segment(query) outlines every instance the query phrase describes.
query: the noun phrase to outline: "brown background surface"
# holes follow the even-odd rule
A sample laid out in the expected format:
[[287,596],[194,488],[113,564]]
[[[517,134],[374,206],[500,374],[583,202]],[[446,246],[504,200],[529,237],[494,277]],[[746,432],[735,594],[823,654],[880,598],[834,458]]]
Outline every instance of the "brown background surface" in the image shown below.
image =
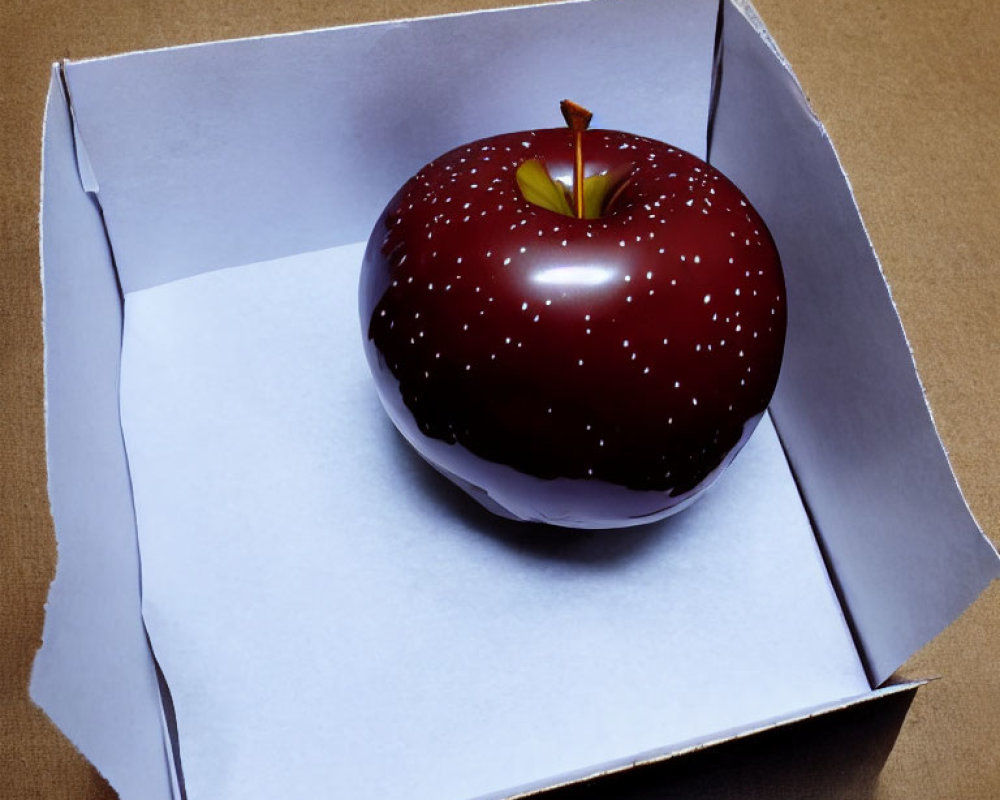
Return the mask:
[[[993,542],[1000,541],[1000,410],[996,399],[1000,394],[1000,273],[998,269],[1000,190],[1000,5],[993,0],[826,0],[758,0],[756,5],[796,72],[841,155],[900,311],[942,437],[973,512]],[[111,800],[113,793],[26,697],[31,660],[40,641],[44,603],[56,556],[46,496],[37,216],[41,121],[51,61],[190,42],[509,4],[477,0],[386,0],[353,4],[339,0],[173,0],[0,0],[0,465],[0,798],[62,798]],[[944,675],[919,693],[877,787],[877,800],[1000,799],[1000,585],[998,581],[954,626],[910,660],[903,671],[912,676]],[[804,782],[802,796],[816,796]],[[748,795],[734,786],[733,797]]]

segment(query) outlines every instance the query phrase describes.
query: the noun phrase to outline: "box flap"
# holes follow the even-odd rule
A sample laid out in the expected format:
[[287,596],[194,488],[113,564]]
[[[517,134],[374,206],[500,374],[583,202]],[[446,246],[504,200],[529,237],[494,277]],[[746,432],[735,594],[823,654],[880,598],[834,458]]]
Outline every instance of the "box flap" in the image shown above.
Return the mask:
[[130,486],[118,412],[118,381],[122,317],[121,298],[98,207],[81,186],[69,109],[58,72],[54,67],[45,115],[41,217],[45,338],[46,418],[50,503],[58,538],[58,568],[48,599],[42,647],[34,661],[31,696],[119,791],[128,796],[165,800],[172,798],[157,678],[140,614],[139,562]]
[[775,45],[735,5],[725,4],[722,73],[711,155],[713,163],[733,178],[769,223],[784,263],[788,291],[789,333],[781,381],[771,411],[817,530],[874,683],[881,683],[909,656],[948,625],[1000,572],[1000,560],[967,508],[934,427],[894,305],[833,146]]
[[[460,144],[500,132],[562,125],[557,101],[569,96],[596,111],[595,125],[639,131],[703,154],[716,14],[711,3],[633,0],[625,14],[621,4],[601,0],[394,22],[160,50],[67,65],[67,75],[83,137],[101,187],[102,203],[126,292],[198,272],[365,240],[377,215],[401,183],[427,161]],[[638,42],[670,41],[670,47],[644,47],[642,59],[631,57]]]

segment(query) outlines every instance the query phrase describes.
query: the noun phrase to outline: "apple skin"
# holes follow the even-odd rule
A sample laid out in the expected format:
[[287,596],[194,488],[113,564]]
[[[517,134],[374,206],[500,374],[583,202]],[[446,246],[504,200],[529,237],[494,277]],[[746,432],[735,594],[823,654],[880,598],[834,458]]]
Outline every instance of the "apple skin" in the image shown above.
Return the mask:
[[490,510],[515,519],[581,528],[621,527],[652,522],[686,507],[714,482],[750,436],[769,403],[779,375],[786,328],[785,288],[779,256],[767,226],[734,184],[699,158],[665,143],[617,131],[587,130],[581,139],[588,175],[630,166],[630,179],[601,218],[580,220],[525,201],[514,174],[526,159],[541,160],[552,176],[573,180],[573,134],[564,128],[500,135],[461,146],[425,166],[396,193],[374,226],[364,258],[359,293],[365,351],[382,404],[401,433],[424,458]]

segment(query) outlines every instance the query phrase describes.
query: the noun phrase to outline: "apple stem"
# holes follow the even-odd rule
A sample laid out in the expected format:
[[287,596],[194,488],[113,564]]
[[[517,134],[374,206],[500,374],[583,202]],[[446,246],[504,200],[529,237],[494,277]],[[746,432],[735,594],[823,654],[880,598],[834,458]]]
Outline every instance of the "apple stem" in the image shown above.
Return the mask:
[[583,133],[589,126],[593,115],[589,110],[569,100],[563,100],[560,104],[560,108],[567,125],[574,134],[574,145],[575,157],[573,187],[573,195],[576,217],[583,218],[585,214],[584,209],[584,167],[582,141]]
[[582,143],[582,131],[576,130],[574,134],[575,162],[573,187],[574,193],[574,200],[576,216],[581,219],[584,215],[584,177]]

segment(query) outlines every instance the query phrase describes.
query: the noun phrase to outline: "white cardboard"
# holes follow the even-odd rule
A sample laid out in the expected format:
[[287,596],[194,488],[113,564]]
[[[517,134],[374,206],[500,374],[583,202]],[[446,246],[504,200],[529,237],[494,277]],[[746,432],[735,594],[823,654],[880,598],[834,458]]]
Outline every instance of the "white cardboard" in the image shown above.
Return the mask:
[[964,501],[930,417],[908,345],[878,263],[831,142],[810,110],[795,78],[750,21],[728,4],[726,8],[721,92],[713,135],[712,161],[740,185],[769,224],[785,264],[790,329],[781,378],[771,409],[861,646],[874,685],[881,684],[909,656],[949,624],[1000,572],[996,551],[979,530]]
[[118,411],[118,382],[122,311],[114,269],[97,205],[83,192],[77,170],[70,117],[57,73],[54,69],[46,112],[44,151],[42,232],[46,376],[46,416],[50,505],[58,537],[58,571],[49,593],[42,647],[33,666],[31,695],[124,796],[163,800],[171,797],[158,687],[140,613],[139,561],[128,473]]
[[[763,733],[793,726],[811,719],[827,716],[865,705],[884,702],[893,695],[912,692],[929,681],[917,680],[890,684],[855,697],[801,710],[795,715],[763,720],[749,726],[719,731],[709,736],[701,737],[638,755],[632,759],[604,764],[596,769],[579,770],[569,774],[559,783],[546,782],[520,787],[512,793],[508,791],[493,793],[477,800],[519,800],[523,798],[536,797],[556,787],[578,785],[587,782],[592,786],[596,780],[639,767],[679,760],[687,756],[715,747],[727,747],[738,741]],[[663,786],[661,792],[650,780],[646,785],[633,792],[626,790],[627,794],[615,796],[646,800],[678,794],[674,786]],[[721,791],[732,790],[725,778],[718,785]],[[758,794],[773,787],[762,785]],[[780,790],[777,796],[786,797]]]
[[[361,26],[161,50],[67,65],[66,71],[82,138],[99,182],[101,200],[125,290],[140,288],[208,269],[232,266],[366,239],[376,215],[403,181],[435,156],[468,141],[502,132],[561,125],[558,101],[567,96],[598,110],[595,123],[641,132],[703,154],[716,12],[712,2],[633,0],[627,13],[613,2],[581,2]],[[632,57],[639,42],[670,42],[670,46],[644,48],[644,58]]]
[[[868,691],[842,612],[855,624],[872,674],[880,676],[941,627],[997,572],[997,558],[968,517],[933,432],[896,319],[844,178],[789,72],[729,7],[714,151],[775,227],[791,278],[793,352],[775,404],[779,428],[846,606],[841,607],[769,422],[711,497],[664,525],[605,537],[513,532],[448,490],[403,448],[380,413],[348,333],[355,316],[345,263],[391,192],[418,166],[449,147],[498,130],[554,124],[553,100],[569,95],[600,110],[599,123],[650,134],[704,154],[716,19],[714,3],[597,0],[163,50],[67,65],[77,127],[71,131],[58,85],[49,95],[61,123],[46,128],[44,203],[51,492],[61,555],[32,693],[126,798],[171,797],[169,705],[161,711],[144,623],[173,695],[188,797],[327,796],[334,770],[344,796],[406,796],[463,797],[571,774],[730,730]],[[805,353],[836,351],[840,339],[802,322],[826,302],[826,280],[873,313],[874,363],[907,417],[884,438],[838,392],[797,396],[825,376],[800,367]],[[775,191],[770,166],[741,173],[742,160],[785,150],[821,201],[803,221]],[[74,157],[104,216],[126,310],[122,411],[131,463],[126,465],[113,408],[121,312],[96,205],[66,169]],[[857,492],[858,463],[891,468],[905,436],[931,467],[892,473],[897,483],[917,474],[920,492]],[[829,425],[811,438],[809,405],[835,400],[828,419],[860,432],[841,450],[828,447]],[[857,560],[874,552],[877,564],[902,553],[912,570],[896,570],[883,606],[879,575]],[[896,535],[924,514],[922,498],[946,500],[947,512],[913,536]],[[139,591],[129,480],[134,483],[142,573],[142,618],[135,612]],[[801,232],[828,226],[847,238],[808,249]],[[118,714],[139,733],[120,745],[108,730]],[[856,255],[849,280],[834,272],[841,247]],[[58,298],[79,282],[78,292],[53,320]],[[771,129],[760,108],[773,108],[782,125]],[[909,601],[924,584],[932,587],[910,613]],[[108,672],[108,646],[126,653]],[[747,666],[744,674],[724,674],[729,661]],[[836,505],[845,481],[852,501]],[[955,542],[935,546],[926,531]],[[74,341],[98,325],[102,336]]]

